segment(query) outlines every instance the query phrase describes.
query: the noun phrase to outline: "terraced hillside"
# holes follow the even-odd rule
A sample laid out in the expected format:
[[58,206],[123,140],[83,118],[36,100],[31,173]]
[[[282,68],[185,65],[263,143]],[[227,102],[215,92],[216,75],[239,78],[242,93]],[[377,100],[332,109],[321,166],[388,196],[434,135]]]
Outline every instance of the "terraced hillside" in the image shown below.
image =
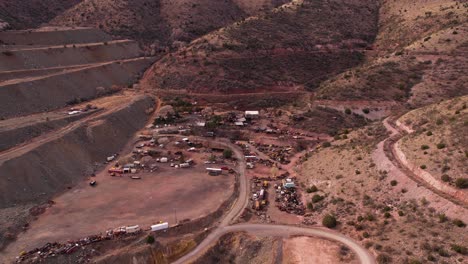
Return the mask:
[[141,40],[147,43],[151,43],[156,41],[156,45],[166,46],[175,41],[188,42],[211,31],[230,24],[266,9],[285,3],[288,0],[253,0],[249,1],[239,0],[216,1],[204,0],[191,1],[187,0],[138,0],[134,1],[124,0],[86,0],[51,20],[51,25],[74,26],[87,26],[98,27],[111,34]]
[[0,39],[3,44],[0,48],[0,142],[0,167],[4,172],[0,177],[0,249],[13,239],[26,223],[34,217],[34,213],[57,194],[78,183],[98,169],[107,156],[117,152],[133,137],[135,132],[146,124],[148,117],[154,107],[154,100],[149,96],[139,93],[137,87],[131,89],[147,67],[153,62],[155,58],[141,57],[141,49],[136,42],[128,40],[114,40],[103,31],[87,28],[42,28],[34,30],[0,32]]
[[239,22],[207,35],[193,42],[187,47],[158,61],[145,75],[145,81],[155,89],[168,90],[186,90],[199,93],[237,93],[267,91],[269,92],[300,89],[313,90],[324,80],[347,69],[358,65],[362,62],[366,48],[371,45],[377,32],[377,22],[378,6],[375,1],[358,1],[354,0],[338,1],[317,1],[303,0],[284,5],[268,13]]
[[[75,29],[68,32],[63,29],[56,31],[52,28],[32,31],[8,31],[0,33],[0,40],[6,43],[13,42],[11,36],[15,36],[14,42],[20,45],[4,45],[0,54],[0,75],[2,80],[0,84],[1,104],[0,117],[4,118],[52,110],[114,92],[135,82],[143,71],[153,62],[153,58],[140,57],[141,51],[137,43],[129,40],[121,40],[107,41],[111,38],[99,30],[85,29]],[[81,35],[88,36],[80,39],[80,43],[70,44]],[[33,43],[37,38],[40,45],[26,45]],[[88,43],[82,43],[87,39]]]

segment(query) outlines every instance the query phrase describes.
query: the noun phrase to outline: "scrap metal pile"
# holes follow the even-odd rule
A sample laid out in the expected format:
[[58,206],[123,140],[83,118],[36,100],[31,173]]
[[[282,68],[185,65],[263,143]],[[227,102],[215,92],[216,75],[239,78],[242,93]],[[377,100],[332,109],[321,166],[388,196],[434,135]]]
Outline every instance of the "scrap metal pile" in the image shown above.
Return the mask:
[[268,145],[260,144],[256,144],[255,147],[260,151],[264,153],[271,158],[271,159],[281,163],[282,164],[286,164],[290,163],[289,157],[292,155],[293,148],[289,146],[280,146],[272,144]]
[[297,191],[295,187],[291,187],[287,188],[282,184],[275,184],[274,186],[276,191],[276,195],[275,199],[276,205],[280,210],[291,214],[304,215],[305,213],[305,207],[300,199],[300,195]]
[[127,232],[125,228],[118,228],[113,230],[108,230],[105,235],[93,235],[88,237],[73,241],[69,241],[64,244],[56,242],[48,243],[42,247],[31,250],[27,252],[22,252],[20,256],[17,257],[16,263],[21,263],[27,260],[34,262],[41,262],[41,259],[44,260],[50,257],[54,257],[58,255],[72,254],[82,247],[87,245],[105,240],[109,240],[126,237],[137,234],[141,232],[139,229],[138,232]]

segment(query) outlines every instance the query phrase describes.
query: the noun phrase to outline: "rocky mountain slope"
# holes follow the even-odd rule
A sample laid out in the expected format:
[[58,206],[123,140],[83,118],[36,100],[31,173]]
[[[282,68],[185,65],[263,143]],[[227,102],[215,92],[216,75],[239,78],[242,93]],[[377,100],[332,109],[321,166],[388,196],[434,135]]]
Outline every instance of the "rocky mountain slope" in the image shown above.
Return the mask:
[[354,0],[338,1],[319,1],[303,0],[284,5],[270,12],[239,22],[207,35],[193,42],[187,47],[166,56],[155,64],[146,74],[146,80],[154,89],[173,90],[185,89],[200,93],[214,92],[227,93],[236,93],[260,91],[291,90],[299,86],[311,91],[329,77],[361,63],[364,57],[364,50],[373,43],[377,30],[378,4],[374,1],[358,1]]
[[181,0],[137,0],[133,1],[125,0],[112,1],[106,0],[86,0],[60,15],[51,22],[54,25],[81,26],[89,26],[98,27],[114,35],[119,35],[149,42],[155,42],[164,46],[175,41],[188,42],[197,37],[263,10],[286,2],[286,0],[259,0],[253,1],[235,0],[221,1],[199,0],[195,1]]
[[26,1],[8,0],[2,0],[0,3],[0,19],[10,24],[13,28],[18,29],[33,28],[49,21],[69,8],[81,2],[83,0],[30,0]]

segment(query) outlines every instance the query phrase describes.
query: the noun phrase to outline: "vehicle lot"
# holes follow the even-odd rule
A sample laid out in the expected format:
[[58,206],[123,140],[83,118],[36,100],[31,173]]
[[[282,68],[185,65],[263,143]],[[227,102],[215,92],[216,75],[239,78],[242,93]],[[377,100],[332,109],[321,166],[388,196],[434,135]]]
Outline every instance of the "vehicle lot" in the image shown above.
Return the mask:
[[[202,217],[217,209],[219,205],[231,195],[234,184],[234,176],[230,174],[215,176],[209,176],[205,171],[205,164],[198,164],[189,169],[171,167],[167,164],[160,165],[157,172],[142,172],[137,174],[142,180],[133,180],[128,176],[112,177],[107,173],[107,169],[91,178],[98,181],[97,187],[90,187],[88,182],[83,182],[78,186],[55,199],[56,204],[45,212],[37,221],[33,222],[27,232],[20,234],[14,248],[7,248],[11,253],[16,254],[22,250],[37,247],[52,241],[64,241],[83,237],[104,232],[108,229],[120,226],[139,224],[142,228],[161,221],[167,221],[172,225],[176,223],[176,216],[178,221]],[[109,164],[109,168],[113,165]]]

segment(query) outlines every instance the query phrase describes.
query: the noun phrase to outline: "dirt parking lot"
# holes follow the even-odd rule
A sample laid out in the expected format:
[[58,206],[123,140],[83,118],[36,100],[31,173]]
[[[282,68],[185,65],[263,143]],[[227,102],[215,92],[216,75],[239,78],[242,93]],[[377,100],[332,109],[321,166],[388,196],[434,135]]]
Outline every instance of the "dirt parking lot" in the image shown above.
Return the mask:
[[230,174],[217,176],[209,176],[205,171],[205,164],[197,164],[194,168],[184,169],[175,169],[166,164],[160,166],[159,171],[152,173],[147,172],[136,174],[143,179],[133,180],[127,176],[119,177],[110,177],[106,169],[94,178],[99,184],[95,187],[89,186],[88,181],[83,182],[78,186],[53,200],[57,203],[50,208],[33,223],[27,231],[19,236],[17,241],[9,246],[5,253],[10,256],[15,256],[25,249],[29,249],[40,246],[48,242],[61,241],[80,238],[105,231],[110,228],[129,225],[138,225],[146,227],[159,221],[168,221],[170,225],[175,224],[176,216],[178,221],[202,217],[215,210],[232,194],[234,183],[234,176]]

